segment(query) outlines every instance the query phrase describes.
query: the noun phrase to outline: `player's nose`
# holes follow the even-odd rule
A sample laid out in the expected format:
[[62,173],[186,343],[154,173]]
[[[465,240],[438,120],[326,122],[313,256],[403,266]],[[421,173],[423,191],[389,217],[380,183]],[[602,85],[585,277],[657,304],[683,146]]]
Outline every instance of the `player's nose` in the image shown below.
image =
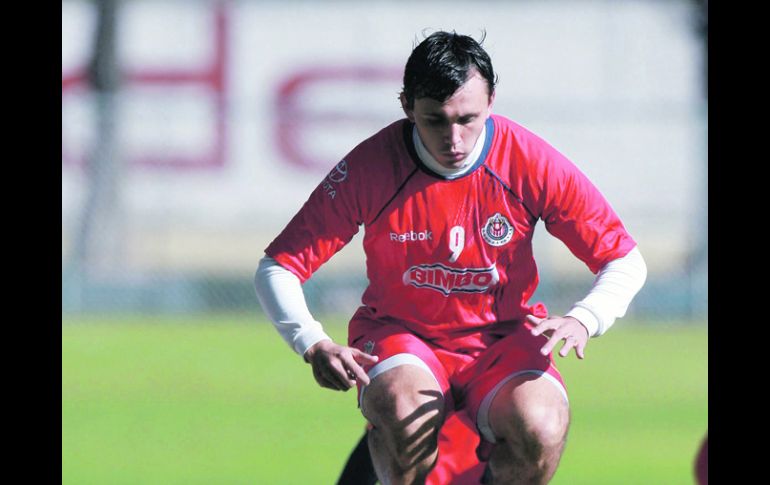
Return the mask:
[[447,145],[450,145],[453,149],[461,147],[462,143],[462,137],[461,126],[458,124],[451,124],[448,131],[446,135],[446,141]]

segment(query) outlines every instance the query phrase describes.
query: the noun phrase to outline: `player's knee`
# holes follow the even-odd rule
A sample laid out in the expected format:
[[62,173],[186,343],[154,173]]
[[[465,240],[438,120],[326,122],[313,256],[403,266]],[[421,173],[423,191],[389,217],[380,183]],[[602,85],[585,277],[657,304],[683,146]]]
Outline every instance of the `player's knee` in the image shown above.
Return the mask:
[[413,422],[430,420],[443,414],[444,401],[443,396],[433,377],[424,370],[414,366],[404,365],[389,370],[375,377],[365,391],[362,401],[362,410],[366,418],[376,426],[410,428]]
[[440,398],[426,399],[422,396],[409,393],[395,395],[391,394],[386,398],[374,398],[366,401],[366,410],[365,417],[377,427],[396,430],[407,435],[411,435],[426,424],[434,424],[438,426],[440,417],[442,413],[443,402]]
[[516,410],[505,420],[505,424],[500,431],[502,440],[513,446],[518,446],[520,452],[524,452],[529,458],[537,460],[544,455],[549,455],[562,448],[565,441],[569,423],[569,411],[567,406],[550,406],[538,405]]
[[541,406],[530,410],[525,419],[525,437],[531,441],[536,443],[548,450],[561,447],[565,439],[569,423],[569,414],[567,406],[555,406],[547,407]]
[[397,440],[409,440],[416,436],[422,435],[433,431],[437,431],[441,424],[443,416],[443,400],[440,395],[429,398],[423,394],[409,393],[392,394],[373,396],[365,402],[365,416],[375,426],[383,430]]
[[525,454],[533,455],[560,450],[563,446],[569,424],[569,405],[560,392],[550,382],[543,379],[534,379],[529,376],[524,376],[517,380],[513,380],[503,387],[492,402],[489,419],[494,435],[512,446],[517,446],[529,451]]

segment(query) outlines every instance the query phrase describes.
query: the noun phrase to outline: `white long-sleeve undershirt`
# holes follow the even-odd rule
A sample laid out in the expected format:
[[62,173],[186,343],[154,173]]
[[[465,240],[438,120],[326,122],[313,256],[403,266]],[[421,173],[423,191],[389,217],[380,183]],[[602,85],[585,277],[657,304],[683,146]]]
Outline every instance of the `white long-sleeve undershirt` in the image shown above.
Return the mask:
[[283,338],[299,355],[303,355],[313,344],[325,339],[332,340],[324,331],[321,324],[313,318],[308,309],[299,278],[270,257],[266,255],[260,262],[255,277],[255,287],[258,298],[263,309],[275,327]]
[[588,330],[589,336],[594,337],[601,335],[607,331],[617,319],[624,316],[631,301],[644,284],[647,274],[647,267],[637,246],[623,257],[609,262],[599,271],[591,289],[584,299],[577,301],[565,315],[573,317],[582,323]]
[[[299,278],[270,257],[266,255],[260,262],[255,277],[256,292],[263,309],[283,338],[299,355],[303,355],[314,344],[325,339],[332,340],[323,330],[322,325],[312,317],[308,309]],[[601,335],[607,331],[617,318],[624,316],[631,301],[645,281],[647,272],[646,266],[639,250],[636,247],[625,256],[609,262],[599,272],[587,296],[575,304],[565,316],[572,316],[582,323],[588,330],[590,336],[595,337]]]

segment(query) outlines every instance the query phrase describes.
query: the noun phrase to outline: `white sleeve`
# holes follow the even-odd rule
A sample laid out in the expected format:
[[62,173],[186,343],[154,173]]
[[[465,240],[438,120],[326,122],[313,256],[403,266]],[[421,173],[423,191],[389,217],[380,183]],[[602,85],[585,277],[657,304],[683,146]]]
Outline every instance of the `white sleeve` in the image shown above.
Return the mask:
[[313,318],[309,311],[299,278],[276,262],[272,257],[265,256],[260,262],[255,275],[255,287],[257,296],[263,309],[284,340],[300,355],[304,355],[311,346],[324,339],[332,340],[323,330],[321,324]]
[[638,247],[634,247],[627,255],[607,263],[599,272],[590,291],[586,297],[576,303],[565,316],[570,316],[575,318],[583,324],[588,330],[590,337],[600,336],[607,331],[616,319],[624,316],[630,303],[645,282],[647,274],[647,268]]

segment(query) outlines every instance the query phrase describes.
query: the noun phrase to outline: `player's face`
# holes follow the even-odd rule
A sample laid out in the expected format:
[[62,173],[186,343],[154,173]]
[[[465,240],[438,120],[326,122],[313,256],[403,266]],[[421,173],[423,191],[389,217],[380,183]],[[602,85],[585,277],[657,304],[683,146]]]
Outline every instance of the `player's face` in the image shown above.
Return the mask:
[[487,83],[479,73],[475,72],[449,99],[442,103],[430,98],[417,98],[414,102],[414,109],[410,110],[405,107],[405,100],[402,95],[402,104],[409,119],[415,123],[422,142],[438,163],[447,168],[457,168],[472,150],[483,128],[485,121],[490,115],[494,94],[489,95]]

